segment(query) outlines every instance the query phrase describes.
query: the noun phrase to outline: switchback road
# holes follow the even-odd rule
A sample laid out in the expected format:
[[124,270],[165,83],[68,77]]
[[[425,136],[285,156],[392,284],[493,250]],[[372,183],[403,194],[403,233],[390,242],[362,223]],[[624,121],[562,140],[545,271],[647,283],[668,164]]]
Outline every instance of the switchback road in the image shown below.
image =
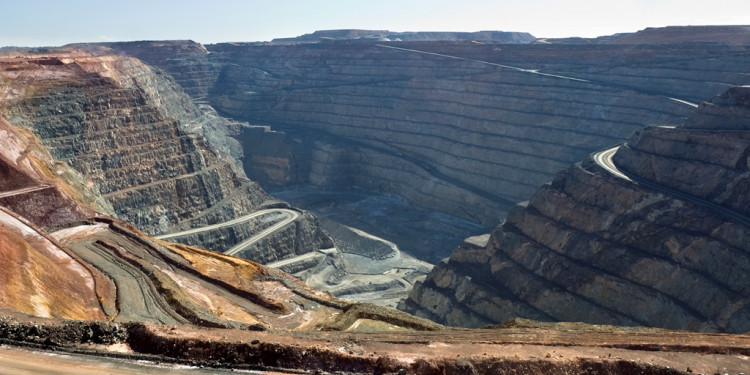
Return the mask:
[[297,219],[301,215],[298,211],[287,209],[263,209],[229,221],[225,222],[173,233],[157,236],[154,238],[161,239],[167,239],[209,231],[244,223],[260,216],[276,213],[280,213],[285,218],[268,228],[243,241],[223,253],[230,255],[235,255],[258,241],[282,229]]
[[297,256],[266,264],[264,266],[271,268],[280,268],[287,265],[308,260],[311,259],[321,257],[325,257],[326,255],[324,252],[314,251]]
[[238,244],[223,253],[229,255],[234,255],[242,251],[251,245],[285,227],[297,219],[301,215],[297,211],[285,209],[276,209],[271,211],[286,213],[289,216],[285,219]]
[[618,177],[632,182],[632,180],[618,169],[614,164],[613,159],[614,154],[616,153],[620,146],[618,146],[599,152],[594,155],[594,159],[597,164],[605,169],[612,174]]

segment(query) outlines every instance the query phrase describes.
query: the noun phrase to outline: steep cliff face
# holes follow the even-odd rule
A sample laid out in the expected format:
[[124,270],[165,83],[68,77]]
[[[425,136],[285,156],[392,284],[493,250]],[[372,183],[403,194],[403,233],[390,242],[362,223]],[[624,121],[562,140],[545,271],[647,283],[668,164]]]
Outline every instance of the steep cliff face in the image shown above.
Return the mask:
[[243,127],[235,137],[243,147],[243,165],[247,174],[264,185],[274,187],[309,185],[333,190],[354,187],[407,197],[411,203],[453,214],[489,226],[496,226],[516,202],[530,199],[534,190],[558,171],[598,149],[621,142],[646,124],[682,123],[697,104],[725,90],[728,84],[747,84],[747,45],[726,43],[662,43],[658,44],[546,45],[522,45],[445,42],[354,43],[338,42],[298,45],[226,44],[206,46],[206,52],[173,53],[169,48],[154,52],[158,45],[111,44],[107,47],[138,56],[167,70],[197,98],[208,101],[222,114],[268,127]]
[[748,87],[735,87],[710,102],[705,104],[679,128],[650,127],[638,132],[615,156],[615,161],[620,168],[633,175],[725,207],[743,215],[750,216],[750,189],[748,177],[750,151],[748,147],[750,140],[750,99]]
[[[207,99],[208,94],[212,89],[221,71],[222,66],[226,63],[221,57],[211,56],[203,45],[187,40],[182,41],[142,41],[96,44],[79,44],[74,47],[81,48],[97,55],[120,54],[125,53],[130,56],[134,56],[141,60],[167,70],[179,83],[186,93],[199,102]],[[185,59],[190,63],[184,64]]]
[[221,113],[256,124],[271,125],[271,129],[250,129],[237,136],[244,149],[243,161],[248,176],[267,186],[311,185],[334,188],[354,185],[365,189],[398,194],[419,205],[446,212],[491,226],[498,224],[512,204],[529,199],[534,190],[561,169],[597,149],[622,141],[646,123],[680,123],[692,110],[690,103],[699,103],[723,91],[727,84],[746,84],[747,49],[742,45],[711,44],[633,45],[520,45],[460,42],[417,42],[359,43],[333,42],[301,45],[222,44],[206,46],[207,54],[187,53],[158,58],[126,44],[110,47],[140,56],[170,72],[194,97],[205,98]]
[[[2,113],[12,123],[32,130],[55,158],[79,172],[90,187],[98,191],[111,206],[114,214],[153,234],[162,233],[223,222],[253,212],[263,205],[277,203],[256,184],[249,181],[233,156],[241,155],[241,149],[221,135],[240,127],[195,106],[175,83],[134,58],[67,53],[58,57],[10,58],[4,60],[0,79],[4,88]],[[301,219],[312,222],[303,226],[307,231],[286,255],[316,250],[326,238],[309,215]],[[236,232],[228,241],[240,242],[246,232]],[[194,132],[205,132],[212,135],[205,138]],[[216,244],[199,242],[193,244],[208,246]]]
[[93,216],[96,210],[105,213],[111,212],[111,206],[86,184],[84,179],[78,172],[59,162],[54,160],[46,149],[32,133],[27,130],[14,127],[0,116],[0,181],[0,205],[29,221],[33,225],[40,227],[53,227],[59,224]]
[[[528,194],[554,172],[580,157],[588,146],[600,147],[630,133],[636,129],[624,113],[616,118],[605,109],[597,111],[599,104],[590,98],[600,88],[591,89],[584,82],[501,68],[494,64],[464,59],[492,60],[494,50],[457,43],[398,44],[395,50],[392,45],[357,45],[273,47],[251,46],[240,49],[222,45],[213,47],[215,53],[231,54],[238,65],[225,68],[211,101],[220,111],[258,123],[274,124],[294,139],[299,128],[314,131],[322,142],[311,144],[309,158],[296,158],[290,169],[302,170],[303,182],[324,186],[341,186],[352,184],[374,190],[397,193],[420,205],[451,213],[489,225],[498,223],[512,204],[528,198]],[[616,94],[610,104],[622,112],[630,112],[626,99]],[[594,124],[591,117],[617,121],[605,130]],[[248,67],[267,74],[248,76]],[[672,110],[679,114],[679,105],[671,105]]]
[[[93,210],[83,205],[82,200],[96,206],[90,191],[86,192],[84,186],[74,181],[75,172],[56,164],[44,148],[30,132],[15,128],[0,116],[0,206],[0,261],[2,268],[0,275],[0,309],[8,309],[41,316],[74,319],[105,319],[97,298],[96,282],[104,280],[105,276],[92,267],[83,263],[73,254],[64,250],[52,239],[38,228],[91,217],[95,214]],[[77,193],[75,199],[67,193]]]
[[[543,186],[524,207],[515,207],[503,225],[494,231],[486,244],[460,246],[449,258],[434,269],[424,283],[415,286],[409,298],[401,307],[408,311],[453,325],[478,326],[520,317],[542,320],[579,321],[625,325],[642,325],[703,331],[746,332],[750,329],[750,231],[747,218],[748,162],[749,143],[747,121],[730,114],[747,113],[750,89],[742,87],[733,89],[710,103],[705,104],[680,127],[651,127],[640,132],[616,153],[612,164],[611,152],[598,153],[558,174],[552,182]],[[724,113],[723,121],[715,115],[707,124],[707,114]]]
[[[129,335],[120,323],[132,322],[258,330],[269,328],[297,330],[356,330],[362,318],[395,329],[439,329],[438,325],[392,310],[342,301],[307,286],[286,274],[247,260],[189,246],[161,241],[146,235],[127,222],[110,217],[106,212],[113,209],[96,193],[91,175],[81,174],[54,158],[43,144],[50,140],[38,137],[28,129],[15,126],[0,116],[0,311],[3,315],[4,338],[11,340],[44,340],[44,345],[60,346],[63,340],[76,336],[52,335],[45,324],[35,324],[29,332],[16,325],[8,331],[7,316],[73,319],[86,322],[72,323],[92,327],[83,332],[84,341],[96,341],[99,336],[114,336],[116,342]],[[309,248],[315,220],[300,212],[297,223],[268,240],[272,244],[258,244],[249,251],[267,258],[289,256],[299,247]],[[5,113],[20,117],[29,113],[21,110],[30,91],[38,90],[53,97],[60,82],[46,82],[48,87],[32,80],[43,75],[59,77],[69,73],[56,67],[45,72],[37,59],[13,59],[11,66],[35,71],[34,76],[14,77],[23,83],[21,91],[6,90],[5,94],[24,95],[5,99],[17,104]],[[97,99],[105,100],[120,96],[127,97],[127,92],[110,92],[94,85],[86,85],[89,90],[98,90]],[[93,104],[71,95],[67,101],[57,100],[58,109],[79,105],[85,107]],[[112,106],[113,113],[127,112],[138,117],[137,109]],[[93,126],[88,121],[70,122],[70,126]],[[38,122],[47,109],[31,113]],[[83,120],[95,116],[92,110],[81,114]],[[84,131],[80,138],[95,137],[94,133]],[[65,63],[57,59],[48,59],[52,64]],[[115,139],[124,134],[112,131]],[[49,126],[60,123],[47,119]],[[97,65],[107,60],[96,58]],[[276,253],[266,250],[279,247]],[[91,64],[90,56],[82,59]]]

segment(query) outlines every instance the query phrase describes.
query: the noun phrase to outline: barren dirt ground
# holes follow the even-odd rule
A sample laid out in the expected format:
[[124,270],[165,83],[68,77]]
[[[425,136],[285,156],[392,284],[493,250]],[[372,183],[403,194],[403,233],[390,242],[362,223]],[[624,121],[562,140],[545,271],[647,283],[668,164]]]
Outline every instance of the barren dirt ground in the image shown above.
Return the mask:
[[53,375],[103,375],[162,374],[191,374],[200,375],[217,374],[284,375],[288,373],[280,372],[242,371],[237,370],[209,369],[191,366],[168,364],[161,364],[154,362],[141,360],[137,361],[78,354],[74,354],[37,350],[31,350],[6,346],[0,346],[0,375],[36,375],[40,374]]
[[180,336],[203,341],[220,340],[226,342],[248,342],[252,340],[296,347],[302,350],[313,348],[344,354],[353,357],[379,357],[386,356],[401,362],[406,367],[419,359],[427,360],[465,358],[473,362],[482,360],[499,361],[547,361],[561,364],[586,360],[597,362],[633,361],[647,367],[656,366],[667,367],[684,373],[721,374],[733,374],[750,373],[750,335],[703,334],[671,331],[625,332],[532,329],[526,328],[467,330],[461,329],[437,332],[359,333],[323,332],[246,332],[234,330],[217,330],[186,328],[177,331],[162,329],[158,336]]
[[[44,337],[31,337],[19,344],[28,346],[22,348],[0,345],[0,374],[114,374],[212,374],[235,373],[262,374],[394,374],[405,368],[408,374],[632,374],[750,374],[750,335],[706,334],[652,329],[586,325],[579,323],[517,323],[527,327],[543,328],[450,329],[431,331],[390,330],[381,323],[361,318],[355,324],[373,328],[376,333],[328,331],[250,331],[243,329],[202,328],[190,325],[165,325],[151,324],[130,326],[128,337],[118,341],[97,343],[65,343],[64,331],[74,335],[81,328],[62,330],[52,337],[52,345],[45,344]],[[66,321],[32,318],[12,313],[16,320],[7,320],[5,329],[14,332],[41,324],[51,327]]]

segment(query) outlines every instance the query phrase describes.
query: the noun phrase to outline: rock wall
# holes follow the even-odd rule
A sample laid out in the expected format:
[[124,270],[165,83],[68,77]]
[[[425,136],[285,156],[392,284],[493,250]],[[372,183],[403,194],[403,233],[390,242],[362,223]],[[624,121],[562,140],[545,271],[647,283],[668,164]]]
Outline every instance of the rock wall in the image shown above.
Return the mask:
[[[377,321],[378,326],[415,330],[437,330],[440,326],[394,310],[343,301],[303,284],[289,275],[250,261],[194,247],[155,240],[128,223],[91,208],[98,207],[113,210],[102,199],[93,181],[98,175],[79,173],[53,157],[43,143],[52,144],[47,136],[68,126],[82,126],[80,137],[81,154],[96,153],[110,161],[111,152],[91,146],[100,138],[91,128],[106,125],[93,110],[81,111],[79,121],[74,121],[65,115],[68,106],[90,109],[92,96],[76,97],[76,90],[96,92],[96,99],[106,101],[116,97],[132,101],[132,91],[94,85],[82,79],[77,66],[64,68],[72,62],[57,58],[38,60],[24,58],[0,59],[0,73],[3,114],[22,124],[39,125],[30,129],[14,126],[0,116],[0,262],[0,309],[7,324],[9,316],[31,322],[26,328],[8,323],[2,335],[4,340],[18,343],[27,340],[45,345],[63,347],[66,340],[93,342],[101,338],[99,327],[121,338],[127,335],[119,324],[147,323],[218,328],[237,328],[243,330],[357,330],[359,320]],[[309,213],[293,210],[282,201],[265,202],[263,208],[281,208],[301,216],[277,235],[270,235],[244,254],[265,261],[281,259],[321,245],[317,219]],[[145,123],[119,122],[123,118],[111,114],[112,121],[143,137],[157,137]],[[140,108],[111,105],[112,112],[147,118]],[[176,142],[201,147],[200,137],[183,138],[178,128],[170,128],[176,131]],[[95,58],[112,69],[120,59]],[[66,89],[73,93],[65,99],[46,103],[43,99],[62,99],[58,94]],[[116,141],[125,137],[125,132],[103,131]],[[123,159],[152,155],[138,147],[139,154],[122,155]],[[49,327],[60,322],[63,318],[67,327],[59,331]],[[110,326],[80,321],[113,322]],[[81,58],[74,61],[92,63],[89,57]],[[53,318],[42,323],[33,317]],[[333,246],[329,241],[321,244],[327,248]],[[47,109],[55,104],[59,112]],[[69,78],[64,83],[53,78]],[[200,219],[210,217],[205,210]],[[68,161],[76,166],[75,156]]]
[[[746,295],[732,280],[744,280],[743,236],[745,230],[720,214],[661,193],[641,190],[611,175],[590,160],[566,171],[534,197],[534,190],[562,169],[596,151],[621,142],[648,124],[679,124],[691,114],[695,106],[734,85],[749,84],[747,44],[720,43],[687,43],[682,38],[679,43],[603,44],[550,44],[518,45],[447,42],[354,43],[340,42],[299,45],[227,44],[207,46],[205,55],[178,55],[159,65],[192,88],[199,82],[210,103],[224,115],[269,127],[243,127],[237,138],[243,146],[243,164],[248,175],[269,186],[310,185],[329,188],[353,186],[405,196],[414,203],[493,226],[501,222],[514,203],[531,199],[528,210],[514,209],[503,227],[494,233],[487,246],[464,245],[415,288],[403,309],[450,324],[478,326],[520,316],[544,320],[584,320],[588,322],[736,332],[748,331]],[[686,164],[678,182],[687,186],[692,168],[707,179],[739,177],[724,189],[721,182],[701,181],[707,198],[740,210],[743,170],[728,172]],[[715,105],[704,107],[683,127],[724,128],[712,120],[729,110],[723,121],[742,123],[742,109]],[[648,179],[649,168],[677,170],[678,165],[639,158],[630,161]],[[649,142],[636,137],[614,159],[619,161],[628,152],[647,154]],[[743,151],[730,151],[722,165],[741,164]],[[728,280],[718,269],[733,259],[739,264]],[[736,126],[726,145],[740,139]],[[711,257],[692,254],[709,248]],[[663,132],[657,128],[640,133]],[[202,67],[192,70],[194,60]]]
[[[255,183],[247,180],[240,164],[232,156],[241,154],[241,150],[221,135],[241,127],[195,106],[172,80],[133,58],[109,56],[71,56],[40,59],[10,59],[3,67],[2,80],[8,94],[2,104],[2,112],[11,123],[31,129],[55,158],[77,170],[111,205],[116,215],[129,221],[148,233],[157,234],[221,222],[252,212],[261,205],[275,202]],[[308,225],[307,240],[298,243],[311,247],[295,248],[294,252],[313,251],[326,238],[314,224]],[[210,136],[205,138],[195,132],[206,131]]]
[[[739,214],[747,214],[748,193],[747,153],[750,149],[747,131],[729,128],[724,131],[697,130],[695,120],[717,106],[739,110],[747,105],[750,90],[739,87],[741,100],[723,101],[726,95],[704,106],[681,127],[652,127],[638,133],[614,157],[615,165],[637,181],[617,177],[589,158],[558,174],[552,182],[543,186],[525,207],[515,207],[503,225],[495,230],[486,246],[462,246],[433,270],[424,283],[415,286],[409,298],[400,306],[407,311],[453,325],[479,326],[519,317],[556,321],[581,321],[599,324],[640,325],[679,329],[741,333],[750,331],[750,231],[747,219],[736,219],[701,202],[706,199]],[[665,186],[676,191],[673,195],[658,186]]]
[[[206,46],[207,54],[175,54],[172,58],[146,59],[168,71],[195,97],[206,99],[222,114],[270,127],[270,131],[254,129],[239,135],[246,173],[266,187],[305,184],[331,187],[355,185],[364,189],[399,194],[420,205],[447,212],[494,227],[514,203],[529,199],[534,190],[560,170],[594,150],[620,142],[647,123],[679,123],[693,108],[684,102],[699,103],[723,91],[727,84],[746,84],[746,46],[714,44],[632,45],[523,45],[459,42],[415,42],[361,43],[333,42],[301,45],[223,44]],[[140,51],[121,44],[109,46],[139,56]]]
[[0,182],[0,206],[10,211],[11,215],[20,216],[37,227],[54,227],[67,222],[80,220],[94,215],[96,210],[107,214],[112,208],[83,183],[80,174],[54,160],[37,138],[30,132],[15,128],[0,116]]

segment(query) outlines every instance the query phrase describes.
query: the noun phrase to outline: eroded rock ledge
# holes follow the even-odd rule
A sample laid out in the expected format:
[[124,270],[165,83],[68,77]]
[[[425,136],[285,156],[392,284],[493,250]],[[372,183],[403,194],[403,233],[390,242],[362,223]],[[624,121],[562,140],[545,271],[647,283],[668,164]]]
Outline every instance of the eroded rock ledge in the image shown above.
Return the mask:
[[[92,56],[82,53],[56,51],[47,56],[3,58],[0,74],[5,94],[0,104],[3,116],[14,125],[31,129],[54,158],[78,171],[90,188],[99,193],[110,205],[113,213],[151,234],[160,234],[222,222],[250,213],[264,206],[282,204],[267,194],[255,183],[247,179],[237,158],[242,154],[241,148],[226,135],[242,126],[224,119],[207,109],[197,107],[173,80],[133,58],[117,56]],[[249,257],[262,261],[268,258],[277,259],[316,250],[329,241],[313,217],[305,213],[293,227],[293,234],[262,244],[260,251],[248,252]],[[249,236],[253,229],[231,231],[221,242],[203,242],[198,238],[191,243],[221,251]],[[277,254],[270,250],[274,244],[283,244]]]
[[[745,121],[731,115],[709,125],[703,123],[706,113],[736,114],[746,112],[750,89],[737,88],[703,106],[681,127],[653,127],[640,132],[615,154],[614,164],[641,180],[631,181],[617,177],[589,158],[558,174],[552,182],[544,185],[524,207],[515,207],[503,225],[494,230],[487,246],[463,245],[433,270],[424,283],[415,286],[403,309],[450,325],[477,326],[518,317],[552,321],[577,321],[623,325],[642,325],[678,329],[740,333],[750,331],[750,231],[747,225],[701,203],[707,200],[740,214],[747,214],[748,175],[747,156],[750,149]],[[685,195],[678,197],[645,184],[665,185]]]

